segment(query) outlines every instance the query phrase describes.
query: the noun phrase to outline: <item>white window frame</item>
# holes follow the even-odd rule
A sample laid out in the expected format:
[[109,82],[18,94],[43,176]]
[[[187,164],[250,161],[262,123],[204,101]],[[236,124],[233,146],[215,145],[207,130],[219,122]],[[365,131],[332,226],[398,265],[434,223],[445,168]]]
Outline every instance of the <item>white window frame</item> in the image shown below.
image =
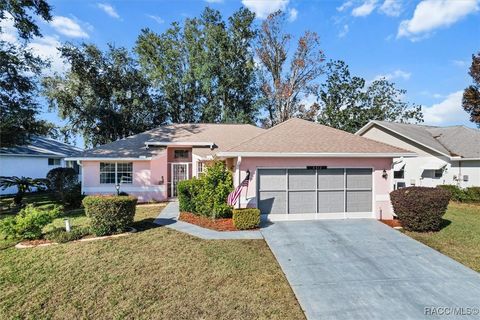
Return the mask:
[[[116,162],[111,161],[111,162],[107,161],[103,161],[99,163],[99,174],[100,184],[105,185],[116,185],[121,183],[122,184],[133,184],[133,162]],[[102,170],[101,168],[102,164],[114,164],[114,169],[113,173],[115,178],[113,183],[109,182],[102,182],[101,180]],[[120,179],[121,181],[118,180],[118,174],[121,173],[130,173],[126,171],[119,172],[118,165],[119,163],[122,164],[131,164],[131,173],[132,177],[130,181],[123,181]],[[112,171],[107,172],[112,173]]]

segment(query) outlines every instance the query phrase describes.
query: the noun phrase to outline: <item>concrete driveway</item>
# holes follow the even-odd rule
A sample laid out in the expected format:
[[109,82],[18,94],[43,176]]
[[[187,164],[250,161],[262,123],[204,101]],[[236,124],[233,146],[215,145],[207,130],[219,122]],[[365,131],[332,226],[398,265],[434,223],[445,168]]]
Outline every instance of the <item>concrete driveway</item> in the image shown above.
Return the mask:
[[[262,229],[262,233],[284,272],[308,319],[383,319],[480,319],[479,315],[450,316],[434,314],[452,312],[475,313],[480,307],[480,275],[472,270],[428,247],[375,220],[356,220],[293,221],[285,222],[277,222]],[[435,309],[435,307],[460,308],[465,309]],[[470,311],[466,308],[477,308]]]

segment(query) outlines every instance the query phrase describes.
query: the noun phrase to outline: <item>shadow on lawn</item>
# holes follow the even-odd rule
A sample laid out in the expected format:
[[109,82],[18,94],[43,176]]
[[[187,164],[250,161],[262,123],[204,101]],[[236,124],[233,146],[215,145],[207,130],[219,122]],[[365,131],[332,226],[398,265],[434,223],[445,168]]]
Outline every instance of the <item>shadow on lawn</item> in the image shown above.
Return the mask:
[[[168,219],[160,219],[150,218],[146,218],[146,219],[135,221],[132,225],[132,227],[136,229],[139,232],[157,228],[165,225],[167,225],[163,223],[159,224],[153,222],[156,220],[166,220],[170,220]],[[175,222],[173,219],[171,223]]]
[[452,221],[445,219],[442,218],[442,221],[440,226],[440,230],[444,229],[445,228],[451,224],[452,222]]

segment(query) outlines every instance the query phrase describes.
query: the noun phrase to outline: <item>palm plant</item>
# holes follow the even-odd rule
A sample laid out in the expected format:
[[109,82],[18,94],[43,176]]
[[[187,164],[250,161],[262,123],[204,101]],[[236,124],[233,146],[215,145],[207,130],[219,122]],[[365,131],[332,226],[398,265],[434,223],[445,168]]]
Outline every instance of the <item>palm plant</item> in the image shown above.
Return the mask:
[[28,177],[21,177],[13,176],[9,177],[3,176],[0,179],[0,188],[4,190],[10,187],[17,187],[17,193],[14,198],[14,202],[16,205],[20,205],[26,192],[30,192],[32,188],[37,187],[46,187],[46,179],[36,179]]

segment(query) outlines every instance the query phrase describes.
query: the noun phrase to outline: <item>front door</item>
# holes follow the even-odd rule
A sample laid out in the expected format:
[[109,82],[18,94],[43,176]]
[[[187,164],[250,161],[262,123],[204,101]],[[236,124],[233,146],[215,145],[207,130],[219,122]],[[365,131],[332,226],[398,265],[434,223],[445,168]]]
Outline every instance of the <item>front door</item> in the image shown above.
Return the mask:
[[172,175],[171,192],[171,196],[173,197],[177,197],[177,185],[179,181],[185,180],[189,179],[189,167],[188,169],[189,164],[187,163],[172,163],[171,171]]

